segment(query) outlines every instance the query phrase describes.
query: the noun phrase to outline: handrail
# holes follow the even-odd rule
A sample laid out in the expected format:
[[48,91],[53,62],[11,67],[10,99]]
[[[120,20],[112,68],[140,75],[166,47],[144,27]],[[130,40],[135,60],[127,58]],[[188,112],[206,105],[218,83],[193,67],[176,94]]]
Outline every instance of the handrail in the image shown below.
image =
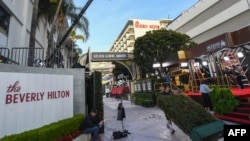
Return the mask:
[[[173,83],[171,82],[164,82],[160,83],[156,83],[154,86],[154,90],[157,92],[159,92],[163,91],[164,84],[165,85],[169,85],[171,90],[174,94],[184,94],[185,92]],[[156,88],[157,85],[160,85],[159,89]]]
[[227,79],[229,79],[228,76],[219,76],[215,77],[205,78],[199,79],[195,79],[191,80],[191,86],[192,92],[196,92],[199,91],[199,84],[204,80],[208,81],[210,85],[211,84],[214,84],[220,87],[225,87],[230,88],[229,80]]

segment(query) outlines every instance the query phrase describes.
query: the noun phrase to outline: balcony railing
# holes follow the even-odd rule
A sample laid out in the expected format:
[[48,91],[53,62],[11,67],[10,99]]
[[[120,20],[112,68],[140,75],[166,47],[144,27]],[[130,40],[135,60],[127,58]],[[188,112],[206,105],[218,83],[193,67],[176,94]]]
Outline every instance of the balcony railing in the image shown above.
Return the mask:
[[3,47],[0,47],[0,63],[14,64],[24,66],[28,66],[28,60],[31,59],[35,62],[33,66],[37,67],[36,62],[37,64],[36,60],[40,60],[44,62],[45,63],[44,67],[55,68],[65,68],[63,67],[69,68],[74,65],[75,59],[75,53],[66,48],[51,48],[50,51],[50,55],[46,58],[45,52],[44,48],[38,47],[34,48],[34,56],[29,56],[29,48],[27,47],[14,47],[11,49]]

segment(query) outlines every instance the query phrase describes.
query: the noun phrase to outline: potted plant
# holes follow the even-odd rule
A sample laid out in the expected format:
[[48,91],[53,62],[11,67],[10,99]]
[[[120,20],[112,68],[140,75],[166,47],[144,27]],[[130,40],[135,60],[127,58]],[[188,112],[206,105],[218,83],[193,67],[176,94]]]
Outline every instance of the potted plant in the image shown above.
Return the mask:
[[213,104],[213,110],[216,112],[214,113],[223,114],[227,112],[232,112],[239,104],[239,100],[234,97],[230,89],[228,88],[220,88],[217,86],[213,86],[213,91],[210,95],[211,100]]

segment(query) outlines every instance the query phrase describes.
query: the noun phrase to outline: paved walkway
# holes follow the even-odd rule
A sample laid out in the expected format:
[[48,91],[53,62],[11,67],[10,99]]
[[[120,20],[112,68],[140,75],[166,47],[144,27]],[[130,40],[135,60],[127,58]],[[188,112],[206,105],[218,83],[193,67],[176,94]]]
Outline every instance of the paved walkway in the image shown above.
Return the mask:
[[[119,139],[113,139],[111,134],[115,131],[122,131],[122,126],[121,121],[116,121],[117,115],[117,107],[120,101],[114,98],[109,98],[103,97],[104,105],[104,113],[105,129],[105,133],[100,135],[103,141],[191,141],[191,139],[181,130],[175,125],[173,125],[174,129],[176,130],[175,134],[171,134],[169,129],[167,129],[166,124],[166,119],[164,113],[157,107],[147,108],[140,106],[134,105],[129,101],[123,100],[123,104],[126,112],[126,117],[123,122],[125,127],[131,134],[127,137]],[[80,141],[80,138],[76,138],[72,141]],[[219,141],[223,141],[223,138],[219,140]]]

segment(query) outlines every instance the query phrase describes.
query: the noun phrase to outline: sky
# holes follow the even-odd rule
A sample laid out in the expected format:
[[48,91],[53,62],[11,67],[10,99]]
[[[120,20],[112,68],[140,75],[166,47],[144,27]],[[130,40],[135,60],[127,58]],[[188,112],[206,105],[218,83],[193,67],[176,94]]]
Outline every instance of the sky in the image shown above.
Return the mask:
[[[159,20],[164,19],[174,19],[184,11],[190,8],[200,0],[93,0],[93,1],[88,8],[84,15],[88,19],[89,23],[89,31],[90,35],[88,41],[82,42],[81,40],[77,41],[78,46],[83,49],[83,53],[86,53],[89,47],[91,52],[108,52],[111,47],[121,32],[123,28],[129,19]],[[74,4],[78,7],[82,7],[86,4],[87,0],[73,0]],[[82,34],[78,29],[77,34],[81,35]]]

